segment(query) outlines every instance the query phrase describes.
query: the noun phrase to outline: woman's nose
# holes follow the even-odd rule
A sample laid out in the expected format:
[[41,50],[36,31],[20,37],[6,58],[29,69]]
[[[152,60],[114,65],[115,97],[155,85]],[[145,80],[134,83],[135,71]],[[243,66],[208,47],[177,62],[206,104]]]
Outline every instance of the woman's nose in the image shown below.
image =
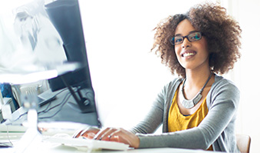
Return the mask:
[[191,42],[186,38],[185,37],[182,44],[182,48],[192,47],[191,46]]

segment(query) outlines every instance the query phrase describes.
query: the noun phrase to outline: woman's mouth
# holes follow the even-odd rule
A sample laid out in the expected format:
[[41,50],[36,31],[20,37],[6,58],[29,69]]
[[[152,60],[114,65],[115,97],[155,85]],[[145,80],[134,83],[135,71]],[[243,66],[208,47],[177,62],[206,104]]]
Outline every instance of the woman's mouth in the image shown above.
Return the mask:
[[186,53],[182,55],[184,57],[191,56],[195,55],[195,53]]
[[188,57],[193,56],[197,53],[194,51],[188,50],[190,51],[186,51],[180,55],[183,57]]

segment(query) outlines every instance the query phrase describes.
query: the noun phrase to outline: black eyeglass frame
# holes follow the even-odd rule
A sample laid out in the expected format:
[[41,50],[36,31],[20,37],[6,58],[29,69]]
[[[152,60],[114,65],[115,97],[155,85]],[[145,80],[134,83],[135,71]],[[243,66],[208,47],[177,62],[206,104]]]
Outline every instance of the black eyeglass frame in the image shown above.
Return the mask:
[[[203,35],[203,33],[198,31],[193,31],[195,32],[192,32],[185,36],[175,36],[170,39],[170,43],[174,46],[180,44],[182,44],[185,38],[187,38],[187,39],[189,42],[197,41],[201,39]],[[190,35],[195,33],[199,33],[201,37],[198,39],[193,40],[191,41],[189,38]],[[182,41],[180,43],[176,44],[172,41],[177,37],[182,37]]]

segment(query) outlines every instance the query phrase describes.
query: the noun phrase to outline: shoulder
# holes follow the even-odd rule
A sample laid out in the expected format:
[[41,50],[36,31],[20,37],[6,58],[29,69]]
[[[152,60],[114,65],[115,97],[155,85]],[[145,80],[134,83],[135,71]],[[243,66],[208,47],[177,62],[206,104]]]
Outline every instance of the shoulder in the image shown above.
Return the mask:
[[223,102],[230,102],[234,104],[235,105],[237,105],[239,101],[240,97],[240,92],[236,85],[230,80],[227,79],[221,76],[217,75],[215,75],[215,81],[212,86],[209,92],[207,99],[209,99],[210,100],[208,104],[213,105],[213,103],[215,104]]
[[167,92],[172,91],[176,91],[176,90],[180,84],[183,80],[182,78],[175,78],[175,79],[171,81],[167,84],[164,86],[164,91]]
[[164,99],[165,101],[165,102],[170,99],[171,99],[177,89],[179,85],[182,81],[184,79],[180,78],[176,78],[174,79],[168,83],[164,85],[162,89],[161,90],[161,91],[158,95],[158,96],[160,99]]
[[234,91],[235,92],[239,92],[239,89],[237,87],[232,81],[225,78],[221,76],[217,75],[215,75],[215,81],[212,86],[211,88],[212,88],[211,90],[215,92],[223,91],[228,90]]

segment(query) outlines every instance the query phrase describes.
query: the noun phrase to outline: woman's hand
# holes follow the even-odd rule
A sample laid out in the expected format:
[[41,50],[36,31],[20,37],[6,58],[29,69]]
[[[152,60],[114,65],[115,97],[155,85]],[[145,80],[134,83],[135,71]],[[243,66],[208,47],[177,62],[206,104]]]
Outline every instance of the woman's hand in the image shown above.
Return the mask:
[[139,147],[140,140],[139,139],[136,135],[128,131],[121,128],[107,128],[103,130],[101,130],[97,128],[90,127],[84,130],[80,130],[80,131],[75,133],[73,137],[76,138],[82,137],[90,139],[100,140],[107,141],[112,141],[124,143],[129,145],[130,147],[137,148]]
[[94,127],[90,127],[84,130],[77,131],[73,136],[73,138],[77,138],[82,137],[90,139],[93,139],[96,134],[101,130],[99,129]]
[[95,135],[94,139],[98,140],[111,141],[119,142],[127,144],[131,147],[136,148],[138,148],[140,143],[140,141],[138,137],[134,134],[128,131],[121,128],[107,128],[105,129],[100,131]]

